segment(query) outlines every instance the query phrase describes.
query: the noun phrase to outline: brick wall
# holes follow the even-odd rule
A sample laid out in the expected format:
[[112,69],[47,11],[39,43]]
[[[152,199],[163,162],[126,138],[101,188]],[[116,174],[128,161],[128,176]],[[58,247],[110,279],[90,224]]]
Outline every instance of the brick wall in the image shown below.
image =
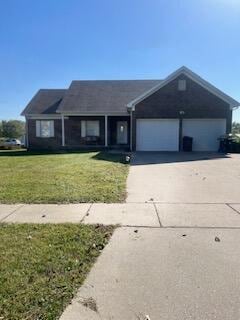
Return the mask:
[[74,147],[87,145],[86,138],[81,137],[81,120],[99,120],[100,122],[100,136],[98,141],[98,145],[104,146],[105,142],[105,119],[103,116],[99,116],[93,117],[94,116],[89,117],[83,116],[79,117],[75,116],[73,117],[68,117],[70,118],[65,120],[65,142],[66,146],[72,146]]
[[61,147],[62,141],[62,133],[61,120],[59,119],[54,119],[54,137],[48,138],[46,138],[36,137],[36,121],[38,120],[33,119],[29,119],[27,120],[28,140],[28,145],[29,149],[58,149]]
[[[82,147],[87,145],[86,138],[81,138],[81,120],[100,120],[100,136],[98,141],[98,145],[104,146],[105,142],[105,121],[104,117],[70,117],[67,119],[65,119],[65,143],[66,147]],[[62,126],[61,119],[54,119],[54,137],[46,138],[36,137],[36,121],[38,120],[32,119],[27,120],[28,126],[29,149],[58,149],[62,148]]]
[[[135,110],[133,113],[133,148],[135,151],[136,145],[136,120],[140,118],[179,118],[179,111],[185,111],[184,118],[225,118],[227,121],[227,132],[231,132],[232,112],[230,109],[228,104],[205,89],[184,75],[180,75],[180,76],[135,106]],[[178,91],[178,80],[185,79],[187,86],[185,91]]]

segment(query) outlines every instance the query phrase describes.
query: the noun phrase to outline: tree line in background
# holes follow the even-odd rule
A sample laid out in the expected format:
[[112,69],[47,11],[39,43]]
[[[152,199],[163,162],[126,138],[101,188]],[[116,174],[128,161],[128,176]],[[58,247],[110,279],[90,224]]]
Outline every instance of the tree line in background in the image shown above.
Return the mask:
[[0,121],[0,138],[21,138],[25,133],[25,122],[20,120],[12,120],[6,121],[8,120],[2,120],[4,121]]
[[232,127],[232,133],[235,134],[240,134],[240,123],[236,122],[233,122]]

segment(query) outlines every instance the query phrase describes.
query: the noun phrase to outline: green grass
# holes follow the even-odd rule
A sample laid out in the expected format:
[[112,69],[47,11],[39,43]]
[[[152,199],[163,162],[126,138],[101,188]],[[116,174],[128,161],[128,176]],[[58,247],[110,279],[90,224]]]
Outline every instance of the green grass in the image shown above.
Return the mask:
[[6,225],[2,224],[0,227],[0,255],[1,259],[0,268],[0,318],[6,320],[17,320],[21,319],[28,320],[47,319],[49,320],[58,319],[61,314],[83,282],[92,265],[108,241],[113,231],[113,227],[78,225],[65,224],[61,225],[32,225],[28,224],[16,225]]
[[125,198],[126,179],[128,172],[128,165],[124,163],[124,156],[120,155],[101,152],[57,153],[34,153],[21,150],[17,151],[0,151],[0,203],[43,203],[96,202],[122,202]]

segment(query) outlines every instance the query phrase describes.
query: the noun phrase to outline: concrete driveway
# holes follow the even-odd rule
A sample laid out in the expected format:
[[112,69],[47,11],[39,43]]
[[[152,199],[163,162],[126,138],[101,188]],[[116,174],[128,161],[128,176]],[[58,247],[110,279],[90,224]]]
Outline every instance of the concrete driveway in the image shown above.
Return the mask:
[[[60,320],[191,320],[240,320],[240,314],[240,185],[240,155],[198,154],[137,153],[131,166],[128,181],[128,203],[119,205],[118,210],[110,205],[100,205],[85,219],[85,223],[105,223],[116,220],[116,216],[124,217],[124,224],[129,226],[117,229],[73,301],[64,312]],[[114,216],[114,220],[109,219]]]
[[225,155],[209,153],[167,153],[143,152],[134,154],[127,183],[127,191],[128,193],[127,202],[142,202],[151,201],[167,203],[240,203],[240,154]]

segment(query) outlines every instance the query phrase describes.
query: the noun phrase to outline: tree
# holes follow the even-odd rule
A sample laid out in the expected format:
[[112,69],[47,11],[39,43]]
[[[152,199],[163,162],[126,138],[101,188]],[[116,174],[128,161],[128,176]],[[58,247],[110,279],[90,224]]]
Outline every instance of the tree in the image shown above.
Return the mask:
[[3,132],[2,121],[0,121],[0,138],[3,137]]
[[3,120],[0,125],[0,134],[2,137],[9,138],[19,138],[24,135],[25,131],[25,123],[24,121],[16,120],[11,120],[7,121]]
[[240,123],[236,122],[233,122],[232,127],[232,133],[235,134],[240,134]]

